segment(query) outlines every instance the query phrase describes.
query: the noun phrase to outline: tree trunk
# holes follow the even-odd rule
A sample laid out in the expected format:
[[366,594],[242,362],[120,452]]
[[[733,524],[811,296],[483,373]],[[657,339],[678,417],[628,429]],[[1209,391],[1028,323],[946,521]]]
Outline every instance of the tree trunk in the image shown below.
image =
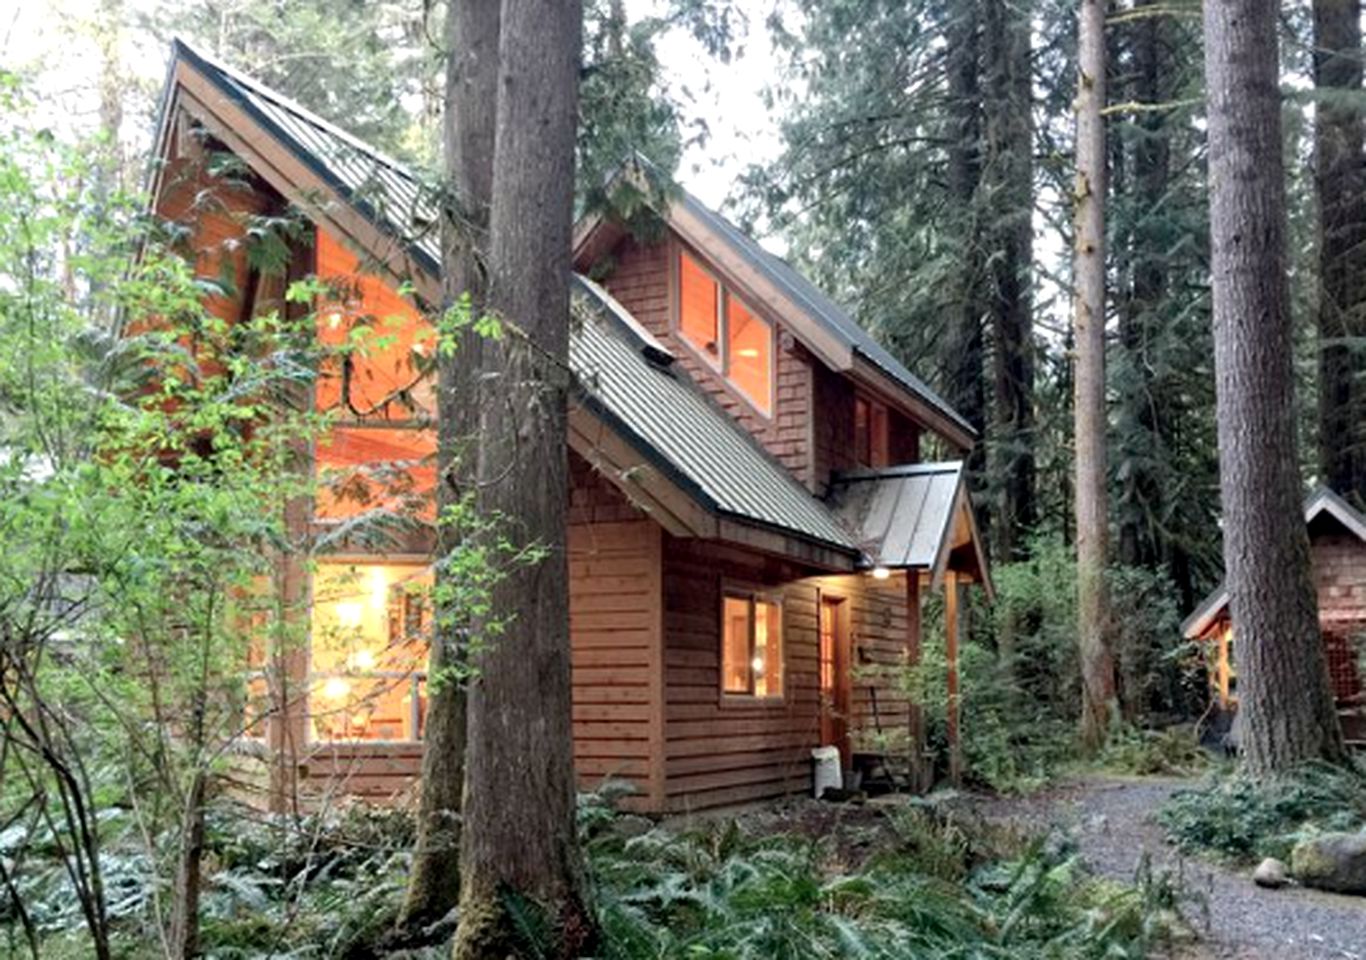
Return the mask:
[[[958,241],[960,272],[954,315],[949,324],[940,366],[945,373],[946,399],[985,440],[986,414],[983,322],[987,312],[984,278],[986,267],[978,210],[981,179],[981,93],[979,81],[979,24],[977,0],[968,0],[954,9],[948,28],[948,80],[952,117],[947,173],[950,192],[959,217]],[[975,482],[980,480],[985,460],[986,443],[979,441],[969,456],[968,469]],[[988,526],[992,519],[988,514],[982,518]]]
[[1024,537],[1036,524],[1033,397],[1032,302],[1028,278],[1032,262],[1033,148],[1030,23],[1027,12],[1008,0],[986,0],[984,5],[987,89],[983,104],[986,111],[986,151],[983,176],[993,203],[986,216],[990,224],[988,297],[993,337],[993,482],[999,490],[994,530],[995,556],[1000,563],[1024,557]]
[[[1149,331],[1160,321],[1159,312],[1167,294],[1161,205],[1170,185],[1170,156],[1165,109],[1147,109],[1133,121],[1138,130],[1132,153],[1132,184],[1134,203],[1129,297],[1120,322],[1120,348],[1127,354],[1130,378],[1119,400],[1123,407],[1121,422],[1131,434],[1129,466],[1121,494],[1118,555],[1124,565],[1154,568],[1162,561],[1161,533],[1157,519],[1165,515],[1164,492],[1152,465],[1162,453],[1162,433],[1148,353]],[[1134,101],[1152,107],[1171,101],[1174,71],[1170,71],[1165,50],[1168,14],[1155,6],[1156,0],[1135,0],[1135,13],[1145,13],[1130,24]]]
[[532,913],[549,942],[537,946],[544,955],[569,958],[589,951],[598,939],[576,836],[571,706],[566,521],[568,491],[567,428],[570,249],[576,114],[582,11],[576,0],[504,0],[501,24],[495,158],[489,243],[489,306],[505,325],[504,337],[484,343],[478,498],[481,516],[505,518],[507,538],[546,550],[539,564],[511,566],[493,588],[490,607],[500,626],[478,658],[479,674],[469,689],[460,918],[454,953],[459,960],[483,960],[531,953],[521,913]]
[[202,887],[202,865],[205,841],[205,804],[208,772],[198,767],[193,774],[183,810],[173,892],[173,907],[167,944],[170,956],[179,960],[190,960],[199,955],[199,927],[198,916]]
[[1273,0],[1205,0],[1204,25],[1208,107],[1213,302],[1217,408],[1226,579],[1238,648],[1240,709],[1245,766],[1254,775],[1272,774],[1313,758],[1341,759],[1345,754],[1319,634],[1297,465],[1292,331],[1286,274],[1286,206],[1278,82],[1277,3]]
[[[457,350],[440,354],[438,362],[438,536],[435,587],[439,602],[429,666],[429,699],[423,736],[424,746],[417,835],[412,871],[399,919],[399,928],[410,931],[439,920],[458,903],[461,799],[463,789],[466,724],[465,682],[456,672],[464,658],[469,623],[451,597],[459,595],[458,571],[448,562],[466,532],[458,517],[469,506],[474,487],[480,403],[477,390],[483,340],[466,324],[456,333]],[[450,5],[445,28],[448,51],[446,105],[443,132],[447,193],[443,207],[443,309],[450,312],[466,294],[474,316],[484,311],[486,286],[480,251],[485,247],[492,188],[497,89],[500,0],[461,0]]]
[[1074,393],[1078,587],[1078,634],[1082,684],[1081,736],[1084,744],[1094,748],[1104,740],[1115,712],[1115,668],[1109,641],[1109,609],[1105,578],[1107,533],[1106,484],[1105,331],[1105,132],[1104,127],[1105,77],[1104,7],[1101,0],[1081,0],[1079,19],[1079,78],[1077,99],[1074,268],[1076,360]]
[[1315,108],[1316,185],[1319,208],[1319,255],[1320,279],[1317,312],[1319,347],[1319,466],[1324,483],[1366,505],[1366,384],[1360,373],[1366,353],[1366,172],[1363,167],[1361,7],[1359,0],[1314,0],[1314,77],[1317,88],[1330,94],[1318,98]]

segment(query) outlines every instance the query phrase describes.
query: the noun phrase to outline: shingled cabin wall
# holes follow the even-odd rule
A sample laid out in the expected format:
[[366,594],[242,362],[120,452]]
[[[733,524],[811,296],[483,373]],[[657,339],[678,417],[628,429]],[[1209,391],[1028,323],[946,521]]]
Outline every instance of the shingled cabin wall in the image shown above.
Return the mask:
[[[1363,691],[1361,664],[1366,634],[1366,543],[1346,531],[1329,516],[1322,514],[1311,523],[1309,530],[1321,628],[1335,695],[1340,707],[1347,708],[1361,704]],[[1349,740],[1366,740],[1366,721],[1349,715],[1344,720]]]
[[[811,463],[812,439],[812,390],[813,362],[806,350],[785,335],[781,321],[763,311],[756,297],[745,296],[746,304],[775,326],[777,332],[776,367],[776,390],[773,416],[767,419],[753,410],[721,377],[674,334],[672,315],[673,264],[681,247],[672,238],[649,246],[628,237],[614,251],[611,272],[601,283],[641,324],[673,353],[687,374],[727,411],[801,482],[814,491]],[[691,254],[717,272],[704,255],[690,250]],[[722,276],[726,283],[745,297],[744,291]]]

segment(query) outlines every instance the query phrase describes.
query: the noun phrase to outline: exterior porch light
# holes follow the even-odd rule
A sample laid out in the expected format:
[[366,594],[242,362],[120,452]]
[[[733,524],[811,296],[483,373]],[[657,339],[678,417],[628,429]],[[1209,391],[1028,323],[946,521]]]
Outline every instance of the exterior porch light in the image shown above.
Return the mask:
[[890,578],[891,572],[887,567],[880,565],[873,567],[871,573],[872,577],[877,580],[886,580]]

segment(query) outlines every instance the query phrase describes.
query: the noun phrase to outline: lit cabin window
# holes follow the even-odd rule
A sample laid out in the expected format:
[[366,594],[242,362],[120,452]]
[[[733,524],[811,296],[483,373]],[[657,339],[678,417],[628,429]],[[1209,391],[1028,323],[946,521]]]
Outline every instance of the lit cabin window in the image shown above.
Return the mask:
[[774,601],[751,595],[728,594],[724,597],[722,616],[722,693],[729,695],[762,698],[777,698],[783,696],[783,665],[781,607]]
[[680,294],[679,325],[682,336],[714,365],[721,366],[720,319],[721,315],[721,288],[718,282],[687,254],[680,254]]
[[772,328],[768,323],[754,314],[734,294],[727,298],[727,376],[734,385],[762,414],[769,415],[772,404]]
[[426,706],[425,667],[431,626],[428,596],[431,578],[426,567],[416,564],[362,562],[320,564],[313,579],[309,708],[313,741],[415,741],[421,738]]
[[772,324],[758,315],[733,292],[728,290],[691,255],[679,253],[678,331],[683,340],[699,352],[708,363],[724,375],[735,389],[763,416],[771,416],[773,406],[774,330]]

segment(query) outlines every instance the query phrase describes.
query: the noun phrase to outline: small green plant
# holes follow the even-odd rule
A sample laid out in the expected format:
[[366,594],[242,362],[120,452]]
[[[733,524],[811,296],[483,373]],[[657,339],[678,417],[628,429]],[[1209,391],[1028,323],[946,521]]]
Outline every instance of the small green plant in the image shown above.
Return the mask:
[[1359,766],[1348,768],[1315,763],[1270,781],[1255,781],[1235,773],[1214,778],[1199,789],[1177,792],[1158,815],[1171,840],[1182,850],[1245,862],[1267,857],[1286,858],[1295,842],[1306,834],[1321,830],[1355,830],[1366,826],[1366,772]]
[[1187,726],[1178,726],[1159,731],[1146,730],[1125,726],[1110,737],[1098,759],[1100,765],[1110,771],[1141,776],[1189,774],[1207,769],[1211,763],[1211,757],[1200,745],[1193,730]]

